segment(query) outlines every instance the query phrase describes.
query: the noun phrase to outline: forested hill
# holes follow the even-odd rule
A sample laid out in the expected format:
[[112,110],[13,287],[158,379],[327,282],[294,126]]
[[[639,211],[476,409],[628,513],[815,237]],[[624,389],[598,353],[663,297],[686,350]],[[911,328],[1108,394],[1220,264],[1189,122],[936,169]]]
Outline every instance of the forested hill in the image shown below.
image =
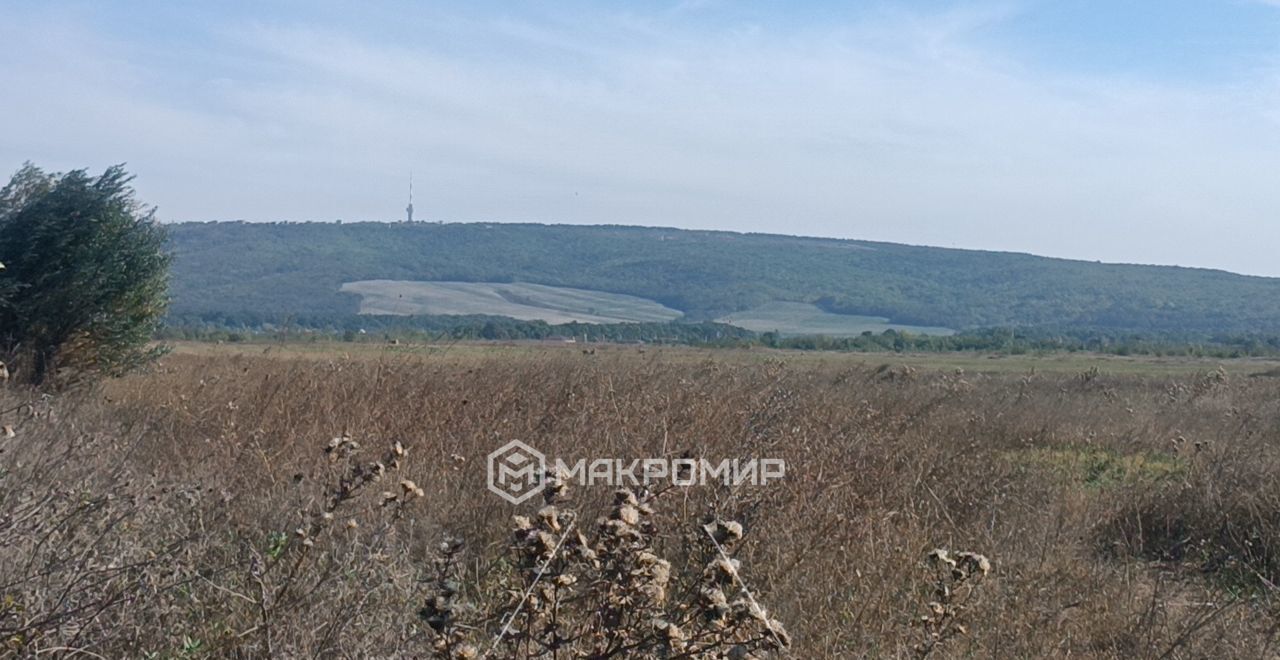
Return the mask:
[[516,224],[254,223],[230,222],[170,224],[173,261],[172,315],[276,319],[283,315],[344,316],[356,313],[359,297],[338,291],[342,283],[371,279],[483,282],[525,282],[641,296],[683,312],[691,320],[712,319],[774,301],[811,302],[830,312],[888,317],[895,323],[949,327],[1031,326],[1198,333],[1280,333],[1280,279],[1242,276],[1220,271],[1172,267],[1105,264],[1005,253],[910,246],[888,243],[642,227]]

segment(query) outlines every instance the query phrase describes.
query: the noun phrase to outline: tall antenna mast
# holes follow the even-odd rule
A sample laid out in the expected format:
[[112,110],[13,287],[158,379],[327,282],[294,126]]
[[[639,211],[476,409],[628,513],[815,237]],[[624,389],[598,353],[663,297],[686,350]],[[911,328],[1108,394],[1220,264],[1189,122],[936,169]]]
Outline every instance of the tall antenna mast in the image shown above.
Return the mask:
[[406,208],[407,222],[412,223],[413,221],[413,174],[411,169],[409,180],[409,202]]

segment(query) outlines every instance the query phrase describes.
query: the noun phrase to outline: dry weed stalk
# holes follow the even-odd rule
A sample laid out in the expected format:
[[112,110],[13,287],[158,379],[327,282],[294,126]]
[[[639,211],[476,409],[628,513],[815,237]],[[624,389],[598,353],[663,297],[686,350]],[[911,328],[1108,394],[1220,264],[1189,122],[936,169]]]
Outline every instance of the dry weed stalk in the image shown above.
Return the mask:
[[[512,658],[575,657],[748,658],[763,653],[787,651],[791,642],[781,623],[767,615],[742,584],[739,561],[727,555],[742,538],[742,525],[727,520],[708,523],[699,551],[704,559],[702,572],[684,576],[674,575],[671,563],[661,557],[657,546],[666,540],[655,523],[655,492],[618,489],[607,515],[598,520],[590,537],[577,529],[577,512],[566,508],[567,485],[559,474],[547,474],[543,493],[544,505],[534,516],[516,515],[513,520],[512,564],[504,602],[481,604],[474,611],[459,604],[455,574],[461,542],[445,541],[437,558],[438,577],[420,615],[434,632],[432,651],[440,658],[473,658],[478,646],[488,643],[485,655]],[[478,613],[476,625],[467,627],[458,615],[468,611]],[[675,581],[682,578],[690,583],[676,590]]]
[[926,562],[933,573],[933,599],[926,604],[926,613],[920,617],[919,623],[923,631],[923,640],[914,647],[919,657],[927,657],[953,637],[969,634],[965,615],[978,587],[991,570],[991,563],[987,557],[973,552],[951,552],[944,549],[934,549],[926,555]]
[[[324,581],[334,577],[330,572],[309,567],[318,540],[332,537],[337,515],[353,504],[361,493],[384,479],[389,472],[398,471],[406,450],[399,441],[394,442],[379,460],[365,463],[359,459],[361,445],[345,432],[327,442],[323,450],[330,463],[340,466],[335,482],[326,487],[326,499],[318,510],[299,512],[304,522],[289,536],[281,534],[274,537],[265,552],[251,546],[245,548],[251,557],[247,565],[249,582],[256,586],[256,592],[247,599],[257,610],[257,625],[237,634],[237,639],[257,631],[264,651],[269,657],[276,654],[272,628],[279,611],[290,607],[317,590]],[[391,526],[402,514],[411,501],[423,496],[423,490],[410,480],[400,480],[398,493],[384,490],[379,497],[376,508],[390,511],[367,550],[376,557]],[[348,518],[346,530],[357,528],[356,518]]]

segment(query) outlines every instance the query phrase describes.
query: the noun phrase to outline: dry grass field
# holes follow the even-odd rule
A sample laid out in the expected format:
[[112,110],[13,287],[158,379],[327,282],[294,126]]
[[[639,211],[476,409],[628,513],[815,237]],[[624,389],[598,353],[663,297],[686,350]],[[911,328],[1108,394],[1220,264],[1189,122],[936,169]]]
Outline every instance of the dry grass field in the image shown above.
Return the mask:
[[[495,348],[350,349],[346,348],[183,347],[152,370],[79,392],[48,397],[8,388],[0,404],[0,656],[173,657],[1065,657],[1144,658],[1276,657],[1280,602],[1280,378],[1257,376],[1271,365],[1035,359],[935,359],[680,350]],[[571,484],[545,510],[542,498],[514,507],[486,490],[485,454],[513,438],[563,458],[671,456],[784,458],[787,478],[765,486],[708,486],[628,492]],[[713,536],[739,564],[724,562],[708,541]]]

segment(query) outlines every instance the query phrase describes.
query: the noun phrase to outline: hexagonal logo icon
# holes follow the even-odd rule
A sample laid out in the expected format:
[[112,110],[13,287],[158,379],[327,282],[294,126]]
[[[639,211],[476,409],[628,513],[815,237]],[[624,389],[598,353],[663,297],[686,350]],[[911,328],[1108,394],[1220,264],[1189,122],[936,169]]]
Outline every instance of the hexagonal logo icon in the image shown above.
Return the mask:
[[520,504],[540,492],[543,488],[546,462],[543,454],[520,440],[513,440],[487,455],[488,489],[513,504]]

